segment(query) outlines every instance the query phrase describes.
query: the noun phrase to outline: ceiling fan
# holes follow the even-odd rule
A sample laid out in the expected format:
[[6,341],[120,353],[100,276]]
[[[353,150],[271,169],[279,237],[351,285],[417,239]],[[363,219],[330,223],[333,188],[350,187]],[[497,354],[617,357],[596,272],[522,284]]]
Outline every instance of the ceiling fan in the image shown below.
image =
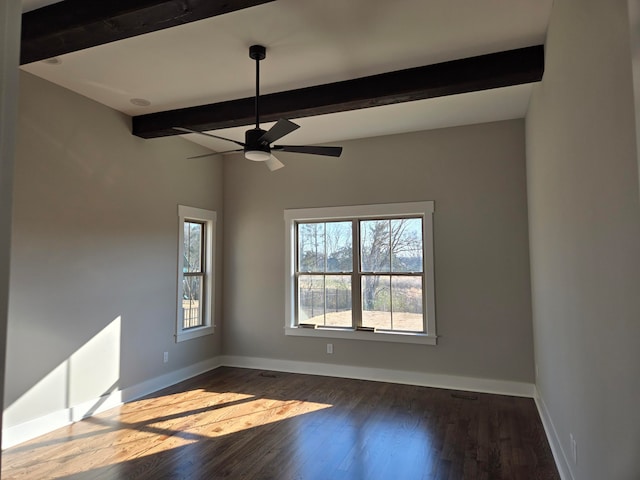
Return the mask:
[[267,131],[260,128],[259,107],[259,62],[266,57],[266,47],[259,45],[252,45],[249,50],[249,57],[256,61],[256,84],[255,107],[255,128],[250,129],[245,132],[245,143],[223,137],[182,127],[173,127],[173,129],[181,132],[198,134],[235,143],[242,148],[220,152],[214,152],[189,158],[199,158],[227,153],[243,151],[246,159],[259,162],[264,162],[272,172],[284,166],[271,152],[280,151],[339,157],[342,152],[342,147],[326,146],[276,145],[271,144],[300,127],[288,119],[280,119]]

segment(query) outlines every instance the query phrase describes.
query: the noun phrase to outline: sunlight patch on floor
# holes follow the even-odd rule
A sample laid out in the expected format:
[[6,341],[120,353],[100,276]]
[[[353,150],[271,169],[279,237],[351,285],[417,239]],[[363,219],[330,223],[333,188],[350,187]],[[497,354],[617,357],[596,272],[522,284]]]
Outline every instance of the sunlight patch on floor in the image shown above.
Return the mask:
[[[3,466],[24,471],[28,479],[31,472],[37,473],[38,478],[57,478],[117,465],[122,458],[137,459],[246,430],[259,427],[331,407],[331,405],[297,400],[279,400],[238,393],[214,393],[195,390],[185,393],[145,399],[127,404],[66,427],[34,440],[5,451],[3,455]],[[166,399],[173,396],[177,401],[167,403]]]

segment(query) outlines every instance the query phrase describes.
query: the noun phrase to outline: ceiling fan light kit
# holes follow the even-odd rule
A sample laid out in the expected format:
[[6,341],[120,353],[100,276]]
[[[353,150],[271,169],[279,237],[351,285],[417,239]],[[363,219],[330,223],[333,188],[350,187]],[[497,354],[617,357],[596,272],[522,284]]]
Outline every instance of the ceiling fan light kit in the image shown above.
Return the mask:
[[259,62],[266,58],[266,48],[261,45],[252,45],[249,50],[249,57],[256,62],[255,126],[255,128],[245,131],[245,143],[203,132],[198,131],[183,127],[172,127],[176,130],[187,133],[194,133],[234,143],[243,148],[239,149],[196,156],[191,158],[197,158],[235,152],[244,152],[244,157],[249,160],[259,162],[264,162],[271,171],[276,170],[284,166],[271,152],[272,150],[338,157],[342,154],[342,147],[328,146],[272,145],[276,141],[300,127],[287,119],[280,119],[267,131],[260,128],[259,103],[260,98],[259,89],[260,72],[259,67]]
[[267,161],[271,156],[268,152],[257,150],[247,150],[249,151],[245,151],[244,155],[247,160],[249,160],[259,162]]

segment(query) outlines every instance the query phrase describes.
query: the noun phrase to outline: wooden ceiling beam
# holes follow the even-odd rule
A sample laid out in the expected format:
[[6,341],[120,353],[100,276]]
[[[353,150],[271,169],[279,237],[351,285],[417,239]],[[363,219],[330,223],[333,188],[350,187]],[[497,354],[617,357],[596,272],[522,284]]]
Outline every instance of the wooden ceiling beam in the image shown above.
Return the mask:
[[[260,117],[263,122],[275,121],[281,118],[291,119],[392,104],[529,83],[541,81],[544,70],[544,46],[529,47],[397,71],[366,77],[260,96]],[[150,138],[180,134],[171,127],[182,127],[200,131],[205,131],[254,124],[254,97],[161,112],[132,117],[133,134],[142,138]]]
[[20,64],[25,64],[155,31],[180,25],[270,2],[275,0],[65,0],[22,14],[22,38]]

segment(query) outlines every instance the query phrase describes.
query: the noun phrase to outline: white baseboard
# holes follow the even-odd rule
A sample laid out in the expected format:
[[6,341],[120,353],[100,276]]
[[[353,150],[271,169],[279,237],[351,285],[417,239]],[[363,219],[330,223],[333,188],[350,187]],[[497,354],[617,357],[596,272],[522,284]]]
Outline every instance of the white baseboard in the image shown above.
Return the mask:
[[395,383],[478,392],[534,398],[535,386],[529,383],[428,373],[331,364],[238,356],[221,356],[221,364],[225,366],[279,371],[293,373],[299,373]]
[[552,451],[553,456],[561,478],[561,480],[575,480],[575,478],[569,464],[568,459],[563,448],[554,425],[552,421],[544,401],[540,395],[538,390],[536,388],[534,398],[546,435]]
[[215,357],[198,363],[160,376],[121,390],[116,390],[100,397],[56,411],[41,417],[3,429],[2,434],[2,450],[9,448],[80,420],[130,401],[132,401],[200,374],[221,366],[220,357]]
[[201,374],[221,366],[220,357],[214,357],[198,363],[163,375],[125,389],[123,393],[122,402],[128,402],[137,399]]
[[[534,397],[535,389],[533,384],[500,380],[374,368],[321,363],[236,356],[223,356],[210,359],[191,366],[162,375],[149,380],[49,414],[23,423],[3,429],[2,448],[6,449],[80,420],[127,402],[132,401],[220,366],[238,367],[358,379],[487,393],[526,397]],[[562,477],[568,480],[573,477]]]

